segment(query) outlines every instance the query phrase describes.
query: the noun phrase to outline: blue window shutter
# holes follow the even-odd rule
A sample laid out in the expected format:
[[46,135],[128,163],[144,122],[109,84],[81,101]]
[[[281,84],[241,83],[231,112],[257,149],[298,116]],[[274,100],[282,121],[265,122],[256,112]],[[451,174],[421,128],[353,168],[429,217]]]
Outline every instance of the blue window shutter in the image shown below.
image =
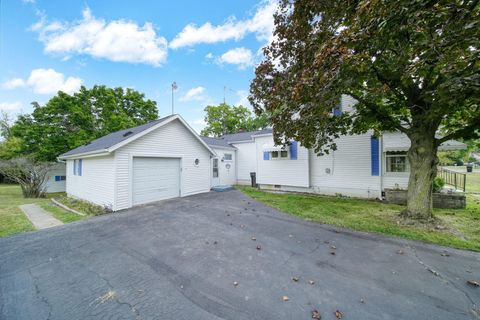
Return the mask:
[[61,176],[55,176],[55,181],[61,181]]
[[371,172],[372,176],[379,176],[379,168],[380,170],[379,163],[379,139],[373,136],[371,138]]
[[81,176],[82,176],[82,159],[78,160],[79,164],[78,162],[78,175]]
[[333,115],[336,116],[340,116],[342,112],[341,104],[337,105],[339,106],[334,107],[333,111]]
[[293,160],[297,160],[298,146],[298,145],[297,141],[291,141],[290,148],[290,159]]
[[263,153],[263,160],[269,160],[269,152],[265,151]]
[[77,168],[77,160],[74,160],[73,163],[73,175],[76,175],[77,171],[76,166]]

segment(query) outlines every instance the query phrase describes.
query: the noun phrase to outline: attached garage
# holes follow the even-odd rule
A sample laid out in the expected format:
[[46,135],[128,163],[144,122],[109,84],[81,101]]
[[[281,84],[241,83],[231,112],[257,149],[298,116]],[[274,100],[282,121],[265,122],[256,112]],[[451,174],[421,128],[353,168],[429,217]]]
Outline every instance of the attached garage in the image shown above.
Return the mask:
[[139,157],[133,157],[133,206],[178,197],[180,196],[180,159],[176,158]]
[[216,154],[179,115],[173,115],[136,127],[115,132],[66,153],[58,157],[67,162],[67,194],[111,209],[115,211],[153,202],[177,197],[181,197],[209,191],[211,186],[211,160]]

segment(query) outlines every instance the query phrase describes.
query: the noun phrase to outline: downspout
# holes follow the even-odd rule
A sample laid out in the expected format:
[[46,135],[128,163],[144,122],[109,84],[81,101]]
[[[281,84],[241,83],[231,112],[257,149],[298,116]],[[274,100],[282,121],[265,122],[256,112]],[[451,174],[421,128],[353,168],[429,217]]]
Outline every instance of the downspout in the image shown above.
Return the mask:
[[383,152],[383,134],[382,132],[379,138],[380,138],[380,147],[379,158],[380,156],[379,163],[379,171],[380,187],[379,198],[380,200],[384,200],[383,193]]

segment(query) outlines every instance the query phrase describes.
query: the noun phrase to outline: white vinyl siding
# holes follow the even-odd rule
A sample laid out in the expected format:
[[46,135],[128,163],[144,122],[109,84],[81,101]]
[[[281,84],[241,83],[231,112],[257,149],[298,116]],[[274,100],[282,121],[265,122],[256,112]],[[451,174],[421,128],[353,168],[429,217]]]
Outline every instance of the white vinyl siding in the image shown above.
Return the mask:
[[[228,150],[221,148],[216,148],[212,147],[218,156],[218,172],[219,178],[218,185],[232,185],[236,184],[236,171],[235,150]],[[228,160],[224,159],[226,154],[230,154],[233,160]],[[212,174],[213,177],[213,171]],[[223,157],[223,162],[222,160]]]
[[336,140],[337,147],[337,151],[331,151],[329,155],[318,156],[311,150],[311,186],[314,191],[323,194],[329,194],[334,195],[338,193],[343,195],[370,198],[376,198],[380,196],[380,177],[371,175],[371,133],[366,134],[349,136],[343,136]]
[[133,205],[138,205],[180,196],[180,159],[174,158],[139,157],[133,157]]
[[56,180],[56,176],[66,176],[66,164],[62,163],[58,163],[51,169],[48,175],[48,178],[44,184],[45,192],[50,193],[61,192],[65,192],[66,190],[66,180],[62,180],[58,181]]
[[66,190],[68,195],[91,202],[95,204],[107,207],[114,209],[114,196],[115,174],[115,163],[113,155],[105,157],[83,158],[82,161],[82,175],[80,176],[73,174],[73,160],[67,160],[67,183]]
[[237,184],[250,184],[250,172],[257,172],[257,160],[256,145],[254,141],[246,143],[241,143],[233,144],[237,149],[236,155],[237,159],[236,163],[237,165]]
[[257,178],[257,184],[274,185],[280,185],[300,187],[309,187],[310,183],[309,172],[309,153],[307,149],[298,144],[297,157],[296,161],[289,158],[282,158],[265,160],[263,159],[264,145],[274,145],[273,136],[255,137],[256,147],[256,154],[258,167]]
[[[132,161],[133,157],[176,157],[181,159],[181,176],[180,180],[181,190],[181,196],[185,196],[203,192],[208,192],[210,189],[210,153],[188,129],[178,120],[174,120],[120,148],[115,151],[116,173],[116,210],[119,210],[131,207],[133,203],[132,194]],[[199,159],[199,164],[195,166],[195,159]]]

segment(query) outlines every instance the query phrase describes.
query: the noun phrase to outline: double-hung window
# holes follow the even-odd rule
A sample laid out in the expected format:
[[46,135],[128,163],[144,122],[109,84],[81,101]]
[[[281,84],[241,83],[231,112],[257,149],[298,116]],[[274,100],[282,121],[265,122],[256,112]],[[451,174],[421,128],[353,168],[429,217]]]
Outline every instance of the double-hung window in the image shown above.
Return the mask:
[[83,166],[82,159],[75,159],[73,164],[73,174],[77,176],[82,176],[83,168]]
[[407,156],[405,152],[387,152],[386,155],[386,172],[409,172],[409,164]]

